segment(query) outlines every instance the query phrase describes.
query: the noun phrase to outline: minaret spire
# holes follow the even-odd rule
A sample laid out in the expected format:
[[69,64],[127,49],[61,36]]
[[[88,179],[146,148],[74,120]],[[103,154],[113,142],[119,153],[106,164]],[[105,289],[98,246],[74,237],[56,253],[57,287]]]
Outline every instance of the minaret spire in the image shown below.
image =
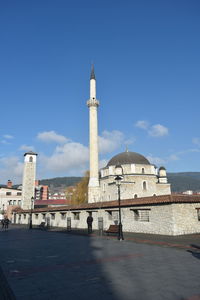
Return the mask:
[[89,109],[89,138],[90,160],[90,177],[88,187],[88,202],[90,203],[99,201],[100,188],[99,185],[99,177],[98,156],[98,121],[97,110],[99,105],[99,101],[96,98],[96,80],[94,70],[94,65],[92,65],[90,80],[90,99],[87,101],[87,105]]
[[92,64],[91,72],[90,81],[92,79],[96,80],[95,75],[94,68],[94,64]]

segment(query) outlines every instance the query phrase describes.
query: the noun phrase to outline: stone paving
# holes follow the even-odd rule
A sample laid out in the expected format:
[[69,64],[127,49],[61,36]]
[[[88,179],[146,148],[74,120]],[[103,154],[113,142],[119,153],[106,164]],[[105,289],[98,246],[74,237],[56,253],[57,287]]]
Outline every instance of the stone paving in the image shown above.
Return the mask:
[[[129,241],[119,241],[115,238],[100,238],[94,235],[89,237],[83,235],[65,234],[53,231],[31,230],[21,227],[12,227],[6,232],[0,232],[0,300],[13,299],[20,300],[33,299],[46,300],[56,299],[83,300],[87,299],[122,300],[195,300],[200,299],[200,258],[199,235],[190,238],[191,248],[184,247],[180,248],[162,244],[158,245],[153,244],[154,238],[135,242],[129,235]],[[186,242],[183,246],[190,246]],[[156,238],[154,242],[159,242]]]

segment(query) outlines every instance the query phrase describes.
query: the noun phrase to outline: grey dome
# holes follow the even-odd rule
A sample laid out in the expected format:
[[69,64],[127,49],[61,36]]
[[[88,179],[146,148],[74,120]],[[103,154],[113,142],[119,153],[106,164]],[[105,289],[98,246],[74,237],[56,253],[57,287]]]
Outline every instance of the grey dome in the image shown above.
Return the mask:
[[123,152],[115,156],[108,162],[107,167],[110,166],[116,165],[131,164],[146,164],[150,165],[150,163],[143,155],[139,154],[140,153],[125,151],[127,152]]

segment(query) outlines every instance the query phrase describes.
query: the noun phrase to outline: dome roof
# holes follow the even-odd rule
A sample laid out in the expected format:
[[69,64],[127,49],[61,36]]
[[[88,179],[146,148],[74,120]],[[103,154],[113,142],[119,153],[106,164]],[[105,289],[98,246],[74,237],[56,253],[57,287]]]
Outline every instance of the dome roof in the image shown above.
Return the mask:
[[158,169],[161,170],[166,170],[166,168],[162,166]]
[[108,162],[107,167],[110,166],[115,165],[132,164],[147,164],[149,165],[150,163],[145,157],[140,154],[139,153],[126,151],[127,152],[123,152],[115,156]]

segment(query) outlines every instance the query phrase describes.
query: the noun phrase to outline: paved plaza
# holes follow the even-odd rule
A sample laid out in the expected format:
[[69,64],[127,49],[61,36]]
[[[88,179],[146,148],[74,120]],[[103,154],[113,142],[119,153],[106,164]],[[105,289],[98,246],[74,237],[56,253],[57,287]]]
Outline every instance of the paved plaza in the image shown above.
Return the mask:
[[67,299],[71,300],[78,299],[128,300],[187,300],[195,300],[200,299],[200,234],[190,238],[190,244],[186,243],[187,238],[182,239],[181,247],[179,247],[176,240],[164,242],[152,237],[148,239],[127,235],[125,241],[120,242],[114,237],[108,238],[94,235],[89,237],[83,234],[69,234],[61,232],[37,230],[29,230],[24,227],[13,226],[6,232],[0,230],[0,299],[24,300],[29,299]]

